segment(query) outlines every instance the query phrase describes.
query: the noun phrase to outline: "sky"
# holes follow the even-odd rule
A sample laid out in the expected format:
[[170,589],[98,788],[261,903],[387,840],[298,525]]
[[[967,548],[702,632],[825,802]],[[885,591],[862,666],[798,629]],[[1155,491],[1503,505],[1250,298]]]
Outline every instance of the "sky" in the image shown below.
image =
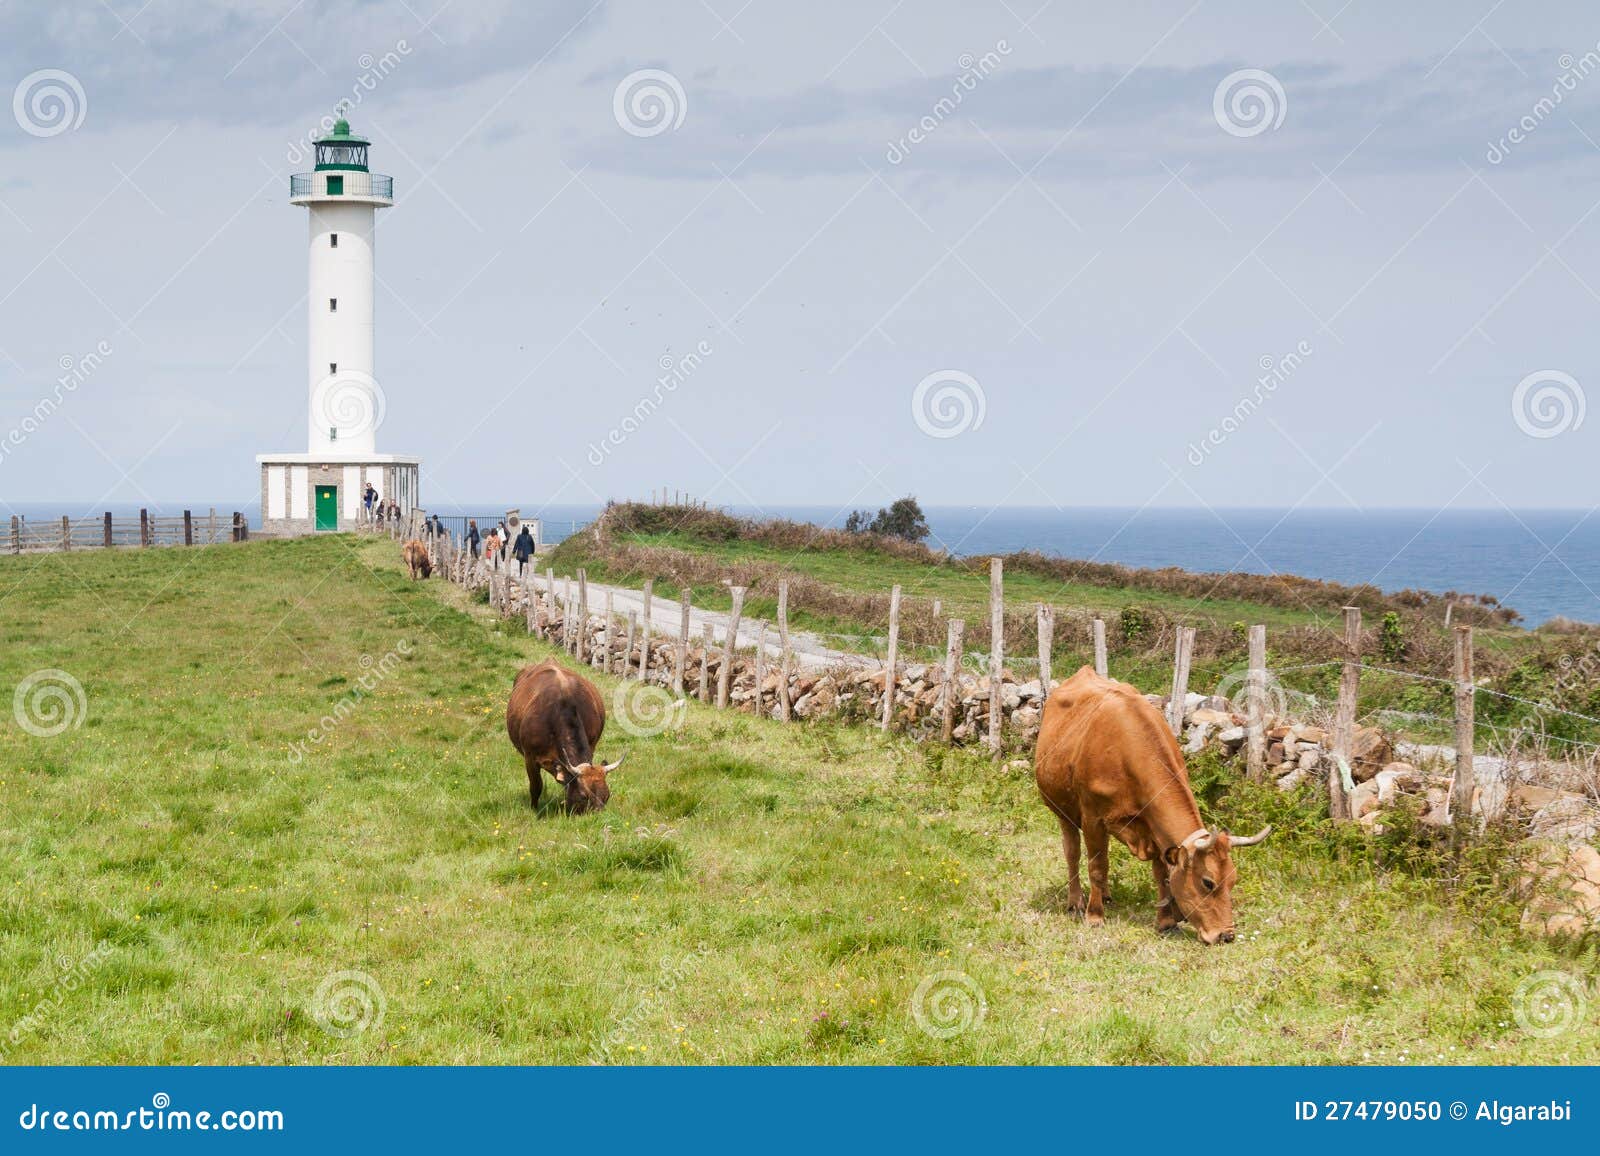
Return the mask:
[[1591,5],[1356,1],[1134,3],[704,0],[354,3],[0,2],[0,207],[0,501],[248,503],[258,497],[257,453],[306,448],[306,210],[287,203],[289,175],[309,168],[303,144],[343,107],[397,193],[378,219],[376,378],[385,403],[378,450],[420,455],[424,503],[578,503],[680,490],[716,504],[873,506],[910,492],[929,505],[1283,507],[1588,507],[1600,418],[1584,421],[1600,301],[1600,14]]

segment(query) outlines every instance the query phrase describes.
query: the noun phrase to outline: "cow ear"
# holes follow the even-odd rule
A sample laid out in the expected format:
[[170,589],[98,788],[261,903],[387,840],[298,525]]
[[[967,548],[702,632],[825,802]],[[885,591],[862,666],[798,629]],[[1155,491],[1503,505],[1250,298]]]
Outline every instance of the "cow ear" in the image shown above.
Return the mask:
[[564,767],[558,767],[552,771],[552,775],[559,784],[565,785],[572,777],[571,771]]
[[1170,866],[1176,866],[1179,860],[1181,850],[1180,846],[1175,845],[1166,849],[1163,855],[1165,862]]

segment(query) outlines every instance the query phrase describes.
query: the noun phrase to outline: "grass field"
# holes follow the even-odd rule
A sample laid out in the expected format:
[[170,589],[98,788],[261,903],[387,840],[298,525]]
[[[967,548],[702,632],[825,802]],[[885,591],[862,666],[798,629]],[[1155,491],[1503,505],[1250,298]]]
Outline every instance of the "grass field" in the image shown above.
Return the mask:
[[1490,888],[1451,891],[1401,866],[1402,850],[1327,831],[1312,804],[1239,787],[1221,767],[1198,768],[1211,818],[1243,828],[1271,818],[1280,832],[1240,861],[1239,943],[1218,949],[1154,933],[1150,875],[1116,847],[1107,927],[1089,930],[1067,913],[1056,823],[1037,801],[1029,771],[844,725],[772,723],[691,705],[682,729],[644,738],[608,728],[602,755],[629,753],[607,812],[575,819],[528,807],[524,773],[503,732],[503,706],[515,669],[552,651],[497,625],[453,586],[405,582],[393,544],[335,537],[242,546],[0,558],[0,685],[9,690],[48,669],[77,680],[57,716],[29,697],[0,730],[0,835],[7,872],[0,912],[0,1047],[12,1063],[587,1063],[1065,1063],[1600,1062],[1600,1000],[1591,999],[1568,1031],[1541,1037],[1520,1025],[1546,971],[1593,983],[1594,947],[1549,945],[1517,930],[1515,909]]

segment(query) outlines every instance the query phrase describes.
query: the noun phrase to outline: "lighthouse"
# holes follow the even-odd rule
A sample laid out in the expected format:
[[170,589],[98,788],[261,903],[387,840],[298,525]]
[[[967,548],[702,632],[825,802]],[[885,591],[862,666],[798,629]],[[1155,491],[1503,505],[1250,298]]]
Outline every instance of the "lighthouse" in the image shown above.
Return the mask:
[[375,227],[377,210],[393,205],[393,179],[369,169],[370,141],[353,134],[347,121],[341,118],[327,134],[314,141],[315,170],[290,177],[290,203],[308,208],[308,373],[306,453],[260,454],[262,532],[285,536],[355,528],[366,516],[363,496],[370,484],[383,503],[396,502],[404,515],[418,504],[419,458],[377,452],[376,436],[389,404],[375,371]]

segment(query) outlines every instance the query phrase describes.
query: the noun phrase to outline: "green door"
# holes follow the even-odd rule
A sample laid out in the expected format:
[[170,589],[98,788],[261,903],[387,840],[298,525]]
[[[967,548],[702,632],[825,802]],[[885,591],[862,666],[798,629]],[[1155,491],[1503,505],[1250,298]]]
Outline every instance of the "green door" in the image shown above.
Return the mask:
[[316,506],[315,529],[319,531],[331,531],[337,529],[337,486],[317,486],[316,491]]
[[326,178],[326,193],[330,196],[343,195],[343,181],[344,179],[342,175],[331,175]]

